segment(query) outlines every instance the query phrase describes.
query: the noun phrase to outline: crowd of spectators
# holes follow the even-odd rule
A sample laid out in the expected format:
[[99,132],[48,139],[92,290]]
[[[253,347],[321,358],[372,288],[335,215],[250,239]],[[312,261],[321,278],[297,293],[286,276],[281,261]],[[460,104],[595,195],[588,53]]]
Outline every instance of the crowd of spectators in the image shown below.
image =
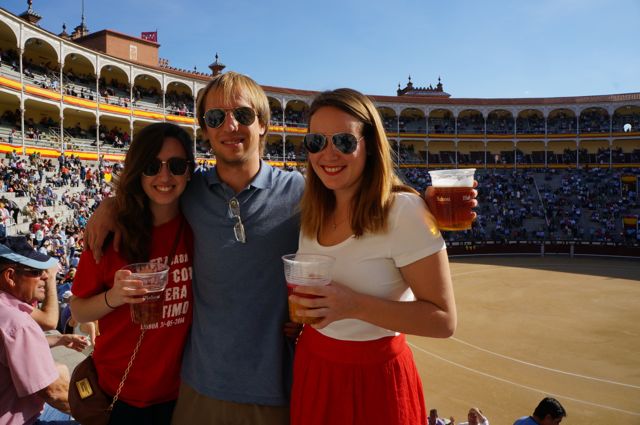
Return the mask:
[[8,49],[6,50],[0,49],[0,65],[5,65],[11,68],[15,72],[19,72],[19,58],[16,50],[12,49]]
[[306,160],[306,151],[301,144],[295,145],[289,141],[286,142],[284,156],[283,153],[283,148],[281,140],[280,142],[270,143],[266,143],[263,158],[268,161],[272,160],[277,161],[289,161],[293,162]]
[[[116,148],[124,149],[129,145],[130,141],[130,136],[128,132],[116,126],[110,129],[105,125],[100,125],[99,130],[99,136],[101,145],[103,144],[110,145]],[[90,129],[90,133],[95,130],[95,126],[94,128]]]
[[547,132],[550,134],[572,134],[576,132],[577,128],[577,121],[575,115],[563,111],[559,111],[550,115],[547,120]]
[[59,287],[60,303],[64,302],[63,295],[68,290],[79,259],[83,241],[83,230],[90,215],[104,198],[111,195],[110,177],[121,168],[121,164],[111,164],[103,159],[92,164],[81,161],[78,157],[61,155],[56,159],[46,159],[35,153],[28,156],[19,155],[14,150],[0,160],[0,233],[6,233],[8,223],[19,229],[36,249],[58,259],[60,263],[58,285],[67,284],[65,288]]
[[295,111],[288,108],[285,112],[285,125],[289,127],[307,127],[306,115],[306,111]]
[[283,112],[280,106],[276,106],[270,105],[270,121],[271,125],[280,126],[284,125],[283,124]]
[[477,114],[470,114],[459,117],[457,122],[457,126],[458,134],[483,134],[485,125],[485,120],[480,114],[476,113]]
[[[576,241],[629,243],[637,240],[635,229],[624,229],[622,217],[640,214],[640,200],[634,189],[623,193],[620,179],[622,174],[640,175],[640,170],[611,170],[604,168],[587,169],[509,170],[494,169],[476,171],[476,178],[479,182],[479,199],[478,217],[471,230],[462,232],[445,232],[448,241],[504,241],[513,240],[530,241],[567,240]],[[425,168],[408,168],[402,170],[407,182],[420,191],[430,184],[430,178]]]
[[592,109],[581,112],[580,116],[580,133],[604,133],[609,132],[610,124],[609,114],[600,109]]
[[165,98],[165,107],[167,111],[175,115],[186,116],[193,117],[194,97],[188,93],[178,93],[174,91],[167,91]]
[[[424,117],[383,114],[383,125],[388,132],[450,134],[464,134],[483,134],[486,126],[486,134],[511,134],[517,129],[517,134],[545,134],[545,118],[537,113],[515,119],[509,111],[493,111],[487,116],[486,123],[482,115],[478,113],[464,114],[455,119],[451,112],[445,111],[444,117],[429,117],[427,126]],[[573,112],[566,110],[553,111],[547,119],[547,133],[552,134],[568,134],[575,133],[579,127],[581,133],[623,132],[626,124],[635,129],[640,128],[640,113],[636,112],[616,111],[611,120],[608,113],[602,109],[591,108],[581,112],[578,118]],[[132,103],[143,109],[150,105],[157,109],[163,106],[163,91],[156,87],[145,87],[135,84],[130,97],[130,83],[113,78],[108,81],[102,76],[99,80],[99,93],[105,103],[128,107]],[[43,88],[59,90],[60,86],[58,65],[48,62],[35,63],[32,57],[23,60],[24,75]],[[95,100],[95,75],[77,73],[70,68],[63,71],[63,90],[68,95],[91,100]],[[164,105],[168,112],[184,116],[193,116],[193,96],[187,93],[167,92],[164,96]],[[281,108],[272,110],[272,124],[281,125],[283,121],[289,126],[298,127],[306,125],[304,110],[298,111],[289,108],[284,113]],[[4,64],[19,73],[18,54],[14,49],[0,50],[0,64]]]
[[[455,134],[457,129],[457,134],[483,134],[485,130],[485,121],[482,115],[478,113],[466,113],[455,119],[450,113],[441,118],[428,118],[428,128],[426,128],[425,117],[391,116],[383,116],[383,126],[389,132],[414,133]],[[519,116],[515,121],[510,113],[501,113],[494,111],[487,116],[486,123],[486,134],[511,134],[515,131],[519,134],[545,134],[545,118],[540,114],[530,114],[526,116]],[[580,116],[580,133],[596,133],[609,132],[609,117],[605,111],[598,109],[584,111]],[[550,115],[547,120],[547,134],[574,134],[578,128],[576,115],[563,111],[558,111]],[[624,129],[624,125],[630,125],[632,130],[640,128],[640,113],[635,112],[626,114],[618,113],[613,117],[611,130],[615,132],[630,131]]]

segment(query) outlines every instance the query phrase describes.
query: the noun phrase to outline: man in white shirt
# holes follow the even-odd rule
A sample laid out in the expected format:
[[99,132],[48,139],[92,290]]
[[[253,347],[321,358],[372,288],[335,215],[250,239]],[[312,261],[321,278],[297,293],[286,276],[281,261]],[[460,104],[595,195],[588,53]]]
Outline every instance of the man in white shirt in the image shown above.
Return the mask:
[[476,407],[472,407],[468,413],[468,422],[463,422],[457,425],[489,425],[489,420],[485,417],[480,409]]

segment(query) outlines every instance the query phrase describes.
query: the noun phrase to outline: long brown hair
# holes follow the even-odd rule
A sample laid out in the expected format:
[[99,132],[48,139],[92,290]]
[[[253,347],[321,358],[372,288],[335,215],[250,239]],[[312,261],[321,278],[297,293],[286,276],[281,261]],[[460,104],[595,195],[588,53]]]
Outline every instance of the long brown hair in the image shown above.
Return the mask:
[[[398,191],[417,193],[414,189],[404,185],[395,172],[388,142],[380,116],[372,101],[368,97],[353,89],[342,88],[319,94],[312,103],[309,110],[309,122],[319,109],[325,107],[334,107],[354,117],[363,124],[362,134],[366,144],[366,160],[359,188],[351,201],[350,212],[351,210],[350,223],[356,238],[367,232],[376,233],[386,231],[388,213],[393,203],[393,193]],[[336,202],[334,192],[326,188],[307,159],[306,185],[301,202],[301,230],[307,237],[316,237],[326,219],[334,210]]]
[[183,129],[176,125],[168,123],[154,123],[145,127],[135,135],[126,155],[123,170],[115,179],[116,223],[122,234],[121,254],[130,262],[141,262],[149,259],[153,219],[149,205],[149,200],[141,185],[142,172],[149,163],[156,158],[167,138],[176,138],[184,148],[189,164],[189,173],[193,172],[194,162],[193,143],[188,133]]

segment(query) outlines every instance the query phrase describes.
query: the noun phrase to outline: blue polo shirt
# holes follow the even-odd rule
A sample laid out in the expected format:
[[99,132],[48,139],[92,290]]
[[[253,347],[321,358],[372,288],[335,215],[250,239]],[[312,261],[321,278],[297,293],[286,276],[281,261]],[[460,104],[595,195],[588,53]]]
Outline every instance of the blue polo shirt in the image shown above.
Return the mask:
[[[262,162],[259,172],[247,188],[236,194],[230,187],[219,179],[215,168],[194,175],[182,199],[184,213],[194,232],[194,314],[191,335],[187,342],[182,367],[182,380],[198,392],[212,398],[234,402],[278,406],[288,405],[293,355],[293,346],[283,333],[283,324],[288,320],[287,295],[281,255],[297,252],[299,225],[299,203],[304,187],[304,178],[298,172],[286,172]],[[240,216],[245,229],[246,243],[237,242],[233,230],[236,220],[227,204],[234,195],[240,203]]]

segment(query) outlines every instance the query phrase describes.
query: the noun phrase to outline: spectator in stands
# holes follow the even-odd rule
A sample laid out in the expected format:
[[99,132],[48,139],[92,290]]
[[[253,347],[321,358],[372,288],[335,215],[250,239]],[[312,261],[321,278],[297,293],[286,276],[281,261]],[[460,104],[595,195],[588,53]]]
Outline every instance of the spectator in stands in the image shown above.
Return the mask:
[[445,243],[423,201],[414,190],[402,183],[395,173],[384,129],[377,110],[369,98],[349,88],[320,93],[312,103],[309,112],[309,132],[304,139],[310,164],[301,205],[301,234],[298,252],[333,256],[332,283],[326,286],[298,286],[289,298],[293,304],[303,306],[295,312],[300,317],[319,318],[319,322],[304,327],[296,347],[291,404],[291,425],[353,422],[395,425],[427,423],[421,380],[403,333],[439,338],[451,337],[456,327],[456,309]]
[[438,412],[437,409],[431,409],[429,413],[428,421],[428,425],[446,425],[446,422],[438,416]]
[[[468,412],[467,421],[459,423],[458,425],[490,425],[488,418],[485,417],[480,409],[476,407],[472,407]],[[452,425],[455,425],[454,421],[452,421]]]
[[[57,290],[56,275],[58,266],[56,257],[50,260],[56,261],[56,268],[55,272],[48,273],[48,278],[45,283],[44,288],[44,296],[42,299],[38,299],[38,303],[33,305],[33,308],[30,314],[34,321],[45,331],[47,331],[55,329],[59,320],[59,306],[57,294]],[[49,257],[48,253],[43,253],[44,256]]]
[[546,397],[541,400],[531,416],[527,416],[520,418],[514,422],[514,425],[559,425],[567,415],[565,410],[557,399],[550,397]]
[[191,138],[182,128],[168,123],[155,123],[139,131],[126,155],[124,171],[117,180],[115,218],[124,237],[116,252],[111,243],[100,263],[96,263],[90,250],[83,251],[72,287],[71,309],[73,317],[79,324],[99,320],[100,332],[93,355],[101,386],[106,393],[112,396],[116,394],[137,341],[141,338],[140,325],[132,324],[129,304],[140,303],[146,291],[138,280],[130,280],[131,272],[119,269],[130,263],[151,261],[168,263],[170,280],[165,292],[162,320],[149,329],[141,343],[133,366],[115,404],[110,417],[110,424],[133,423],[170,424],[180,381],[179,374],[183,349],[191,324],[193,302],[190,273],[193,255],[193,235],[180,210],[179,200],[191,177],[194,161]]
[[87,346],[86,338],[61,335],[47,339],[41,329],[32,319],[29,314],[34,302],[42,300],[45,296],[44,284],[51,274],[55,276],[55,268],[57,261],[34,251],[29,245],[24,237],[12,237],[1,240],[0,250],[0,360],[0,424],[34,423],[38,419],[42,423],[57,420],[56,424],[77,423],[70,420],[68,400],[69,371],[65,366],[55,364],[49,346],[64,345],[80,351]]
[[5,237],[7,233],[7,228],[11,223],[12,218],[10,212],[5,208],[5,204],[1,202],[0,203],[0,237]]

